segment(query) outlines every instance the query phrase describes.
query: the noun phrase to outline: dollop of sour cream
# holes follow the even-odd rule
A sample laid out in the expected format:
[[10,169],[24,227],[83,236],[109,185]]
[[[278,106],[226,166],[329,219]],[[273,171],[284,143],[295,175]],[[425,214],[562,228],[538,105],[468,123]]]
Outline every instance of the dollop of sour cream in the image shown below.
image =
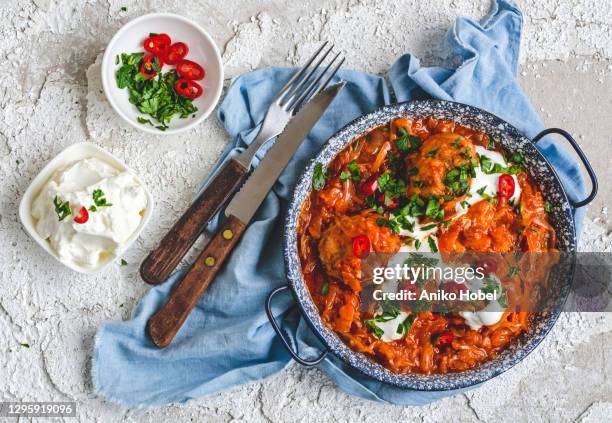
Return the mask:
[[[122,253],[128,241],[138,228],[148,205],[145,191],[138,178],[132,173],[119,170],[98,158],[87,158],[72,163],[55,172],[33,203],[31,212],[36,224],[36,230],[41,237],[49,242],[50,246],[58,255],[61,261],[92,269]],[[68,202],[71,214],[60,220],[53,200],[57,198],[64,202]],[[100,190],[109,206],[96,206],[93,194],[94,190]],[[83,206],[89,210],[86,223],[76,223],[75,218]]]
[[[487,174],[483,172],[481,166],[474,167],[475,175],[472,179],[469,192],[465,201],[456,205],[456,209],[457,213],[454,218],[458,217],[466,212],[470,205],[472,205],[484,199],[478,191],[484,188],[483,194],[493,197],[497,195],[498,184],[501,173]],[[475,148],[478,155],[487,157],[494,164],[498,164],[505,167],[508,166],[502,155],[498,152],[487,149],[481,146],[476,146]],[[521,189],[516,175],[512,175],[515,185],[515,191],[509,201],[514,203],[518,202],[521,193]]]

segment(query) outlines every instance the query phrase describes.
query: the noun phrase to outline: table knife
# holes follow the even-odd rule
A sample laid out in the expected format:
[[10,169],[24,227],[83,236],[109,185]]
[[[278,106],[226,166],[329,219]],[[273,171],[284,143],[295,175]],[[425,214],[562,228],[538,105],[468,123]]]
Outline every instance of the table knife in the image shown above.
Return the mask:
[[279,138],[228,205],[225,212],[226,218],[215,235],[200,254],[187,273],[174,289],[166,303],[148,320],[148,333],[155,346],[162,348],[170,344],[195,305],[207,289],[241,237],[250,221],[287,164],[304,139],[346,83],[341,82],[327,88],[316,95],[292,118]]

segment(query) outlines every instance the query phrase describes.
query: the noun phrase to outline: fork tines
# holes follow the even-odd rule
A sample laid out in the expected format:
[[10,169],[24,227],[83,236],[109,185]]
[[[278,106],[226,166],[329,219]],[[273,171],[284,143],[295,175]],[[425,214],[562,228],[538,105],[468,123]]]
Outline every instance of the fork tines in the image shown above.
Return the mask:
[[343,63],[345,59],[340,52],[336,53],[328,63],[323,67],[322,65],[333,49],[334,45],[326,41],[309,59],[304,66],[300,69],[295,74],[280,91],[273,101],[285,111],[294,112],[298,110],[301,105],[306,103],[309,99],[325,88],[336,74]]

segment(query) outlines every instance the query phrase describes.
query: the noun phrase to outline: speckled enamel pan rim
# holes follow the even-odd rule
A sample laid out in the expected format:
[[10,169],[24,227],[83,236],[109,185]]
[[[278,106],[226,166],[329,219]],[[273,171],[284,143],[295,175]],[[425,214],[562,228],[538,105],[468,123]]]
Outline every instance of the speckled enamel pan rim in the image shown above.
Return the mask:
[[[362,134],[397,117],[420,117],[431,116],[450,120],[487,133],[508,151],[522,150],[525,156],[525,166],[553,206],[549,219],[557,231],[559,250],[572,252],[576,250],[575,230],[571,206],[556,173],[546,158],[536,149],[534,144],[511,125],[494,115],[472,106],[441,100],[419,100],[382,107],[351,122],[331,137],[318,155],[309,163],[297,183],[288,212],[285,231],[285,259],[290,286],[303,316],[313,331],[325,346],[339,358],[366,375],[387,384],[402,388],[426,391],[440,391],[464,388],[484,382],[513,367],[537,347],[554,325],[567,295],[566,290],[552,301],[551,309],[535,316],[529,330],[496,357],[474,369],[458,373],[427,375],[394,373],[365,355],[351,350],[337,335],[323,324],[308,291],[301,271],[296,230],[303,203],[311,191],[312,178],[315,162],[321,162],[326,167],[340,151]],[[572,278],[574,268],[570,266],[562,277]]]

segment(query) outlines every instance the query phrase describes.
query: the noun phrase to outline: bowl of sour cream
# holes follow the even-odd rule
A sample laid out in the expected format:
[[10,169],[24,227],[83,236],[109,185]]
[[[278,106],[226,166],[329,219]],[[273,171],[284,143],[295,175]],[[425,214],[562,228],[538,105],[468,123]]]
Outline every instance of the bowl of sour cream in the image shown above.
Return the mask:
[[120,160],[92,143],[82,142],[69,146],[47,164],[29,186],[21,201],[19,211],[20,219],[27,232],[45,250],[63,264],[76,272],[89,273],[98,272],[123,254],[138,237],[150,219],[153,208],[152,196],[139,177]]

